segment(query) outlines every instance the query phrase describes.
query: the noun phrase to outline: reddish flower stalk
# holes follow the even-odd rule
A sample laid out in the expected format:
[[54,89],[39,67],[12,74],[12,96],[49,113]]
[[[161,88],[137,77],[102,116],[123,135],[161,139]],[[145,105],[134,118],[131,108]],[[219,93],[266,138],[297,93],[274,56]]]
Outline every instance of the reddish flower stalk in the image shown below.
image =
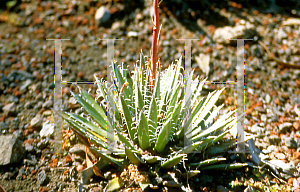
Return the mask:
[[152,39],[151,54],[151,66],[150,81],[150,85],[154,85],[154,80],[156,76],[156,72],[157,56],[157,48],[158,44],[157,42],[159,29],[159,7],[158,0],[153,0],[154,18],[153,35]]

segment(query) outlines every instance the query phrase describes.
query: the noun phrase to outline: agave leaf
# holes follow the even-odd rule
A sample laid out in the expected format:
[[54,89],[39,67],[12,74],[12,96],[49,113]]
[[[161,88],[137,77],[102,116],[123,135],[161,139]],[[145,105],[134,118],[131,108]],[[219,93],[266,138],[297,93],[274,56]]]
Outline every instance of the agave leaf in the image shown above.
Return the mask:
[[100,136],[105,137],[107,136],[107,131],[106,133],[105,127],[103,128],[102,129],[97,126],[91,122],[84,118],[76,114],[68,113],[62,113],[66,115],[74,121],[87,128],[84,128],[95,132]]
[[125,152],[127,156],[130,161],[131,162],[136,165],[141,165],[139,164],[143,163],[141,159],[137,156],[137,154],[133,152],[129,149],[126,147],[125,150]]
[[130,143],[126,137],[124,137],[124,136],[121,132],[117,130],[117,134],[119,138],[120,141],[128,148],[132,150],[136,150],[135,149],[131,143]]
[[208,97],[203,105],[199,111],[199,113],[200,114],[196,115],[196,119],[193,119],[194,124],[197,125],[202,121],[204,120],[204,119],[210,111],[218,99],[221,93],[224,89],[224,88],[216,92],[215,91],[212,93],[215,93],[210,96],[212,97]]
[[90,148],[92,151],[93,152],[97,155],[104,159],[105,160],[113,163],[119,166],[123,165],[121,163],[125,160],[123,159],[117,159],[107,155],[100,150],[94,147],[90,147]]
[[171,132],[171,119],[168,119],[163,126],[163,127],[160,132],[157,139],[156,144],[154,148],[158,153],[162,152],[167,144],[169,140]]
[[207,159],[197,163],[190,163],[189,165],[193,167],[193,166],[197,166],[196,168],[197,170],[200,166],[201,167],[214,164],[219,162],[224,161],[227,159],[223,157],[219,158],[221,157],[217,157],[212,159]]
[[206,77],[205,79],[199,82],[198,85],[197,89],[193,95],[192,104],[192,106],[195,106],[197,101],[197,98],[200,96],[203,86],[205,83],[207,79]]
[[135,95],[136,107],[140,110],[142,109],[144,105],[143,98],[141,94],[141,92],[137,84],[136,83],[135,91]]
[[155,97],[152,97],[152,99],[150,103],[148,115],[148,123],[149,127],[150,131],[149,129],[150,134],[149,132],[150,139],[154,138],[155,136],[155,131],[156,133],[158,119],[157,116],[158,116],[157,111],[157,106]]
[[106,127],[106,122],[102,116],[94,109],[96,108],[94,108],[80,96],[77,93],[74,97],[85,110],[88,114],[90,114],[95,121],[100,125],[101,128]]
[[99,80],[96,76],[94,76],[96,80],[96,85],[97,83],[98,88],[100,91],[104,99],[105,98],[107,97],[107,91],[106,87],[103,82]]
[[148,126],[147,120],[144,114],[143,115],[143,111],[141,111],[140,114],[138,130],[138,137],[139,145],[141,149],[145,150],[150,147],[150,140]]
[[177,124],[179,114],[180,114],[181,109],[182,101],[180,101],[175,108],[175,111],[174,109],[172,116],[172,120],[171,127],[173,127],[174,132],[175,130],[180,124],[177,125],[176,122]]
[[130,73],[128,73],[128,69],[127,69],[126,65],[123,64],[123,68],[122,66],[123,70],[123,78],[127,79],[126,80],[129,84],[128,83],[128,88],[130,93],[133,94],[133,82],[131,76],[130,78]]
[[177,165],[182,160],[185,155],[186,157],[186,154],[180,154],[178,155],[177,155],[171,158],[161,165],[161,168],[164,169],[168,169],[173,167]]
[[206,150],[206,154],[210,156],[213,156],[217,154],[223,153],[233,147],[236,146],[236,141],[234,140],[229,140],[231,141],[223,142],[221,144],[210,147],[209,150]]
[[213,133],[218,131],[219,130],[223,128],[229,123],[235,120],[235,118],[228,118],[236,111],[232,111],[224,115],[220,118],[210,127],[199,134],[197,136],[198,131],[197,129],[194,131],[192,140],[195,141],[196,141]]
[[212,111],[208,118],[206,119],[205,120],[205,121],[204,125],[207,126],[208,126],[208,124],[212,123],[214,119],[218,114],[221,109],[222,107],[223,109],[224,104],[221,105]]
[[123,97],[122,96],[118,97],[121,99],[121,104],[124,116],[125,116],[126,126],[127,124],[127,130],[129,134],[130,139],[134,141],[134,132],[135,132],[133,128],[132,130],[132,119],[131,114],[125,101]]
[[156,78],[158,80],[155,81],[154,96],[157,102],[158,100],[159,102],[160,96],[160,80],[161,82],[160,78],[161,79],[159,75],[159,74],[158,72]]
[[104,121],[106,121],[106,112],[101,107],[94,99],[94,98],[85,91],[83,90],[81,90],[81,95],[91,106],[95,108],[98,113],[99,113],[102,118],[103,116]]
[[210,139],[202,144],[204,145],[200,145],[197,149],[199,151],[203,151],[205,150],[214,144],[226,135],[229,131],[225,132],[216,137],[217,136],[210,136],[206,138],[205,139],[205,140]]
[[[185,131],[188,132],[188,129],[190,125],[191,124],[194,117],[198,112],[203,105],[205,101],[204,97],[203,99],[202,97],[201,99],[198,103],[196,107],[194,107],[194,108],[191,115],[188,117],[186,121],[183,121],[182,125],[176,135],[178,135],[179,138],[182,139],[185,133]],[[181,112],[181,116],[185,116],[186,114],[186,110],[184,107]]]
[[202,167],[201,166],[200,170],[207,170],[216,169],[227,170],[238,169],[249,165],[246,163],[234,163],[232,164],[219,164],[213,165]]
[[[117,79],[119,89],[121,89],[122,85],[126,82],[125,81],[122,76],[119,69],[116,64],[115,62],[114,65],[114,69],[115,75]],[[126,99],[130,99],[131,97],[129,96],[133,94],[131,92],[130,94],[128,87],[125,87],[123,93]]]
[[142,160],[143,158],[146,162],[151,164],[152,163],[156,163],[158,161],[162,160],[162,158],[158,156],[150,156],[146,155],[148,156],[142,156]]
[[167,117],[173,112],[175,104],[177,100],[179,88],[180,88],[180,84],[177,84],[176,89],[173,93],[172,98],[171,96],[171,100],[169,104],[168,110],[166,116]]
[[179,78],[180,71],[182,63],[182,56],[180,56],[179,60],[177,62],[176,69],[176,73],[175,71],[174,77],[172,83],[172,87],[171,85],[172,91],[174,89],[176,85]]
[[197,142],[196,142],[190,145],[186,146],[182,149],[178,151],[178,153],[185,154],[190,153],[192,152],[202,144],[205,142],[203,141],[199,141]]
[[68,114],[64,112],[60,114],[62,115],[61,116],[70,124],[72,129],[76,131],[77,133],[86,138],[86,137],[94,143],[95,143],[100,146],[104,148],[106,148],[107,144],[102,140],[106,140],[103,138],[101,138],[100,134],[99,136],[98,134],[96,138],[94,133],[93,135],[92,132],[88,129],[80,125],[78,121],[74,119],[70,118],[76,114]]

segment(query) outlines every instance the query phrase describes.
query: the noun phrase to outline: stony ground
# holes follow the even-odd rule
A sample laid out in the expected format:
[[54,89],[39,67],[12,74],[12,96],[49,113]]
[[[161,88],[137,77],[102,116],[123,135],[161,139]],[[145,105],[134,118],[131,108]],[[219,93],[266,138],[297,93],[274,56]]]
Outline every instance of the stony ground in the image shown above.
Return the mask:
[[[32,1],[28,0],[18,2],[14,7],[4,7],[0,11],[0,79],[0,185],[8,191],[78,191],[77,172],[86,167],[84,149],[78,142],[74,134],[65,127],[64,136],[65,154],[56,154],[53,145],[53,128],[54,52],[54,43],[45,39],[63,38],[71,40],[62,42],[62,80],[67,81],[93,81],[94,74],[105,78],[106,70],[106,41],[97,39],[110,38],[123,38],[115,43],[115,58],[119,63],[123,62],[133,68],[141,48],[145,55],[149,55],[152,35],[151,1],[131,1],[121,0],[96,2],[91,0],[79,1]],[[278,185],[273,191],[289,191],[292,187],[293,181],[298,178],[300,154],[300,63],[300,23],[300,4],[291,0],[284,3],[273,1],[255,1],[250,4],[245,1],[239,4],[232,1],[210,2],[164,0],[160,6],[162,30],[160,36],[159,58],[164,68],[184,53],[184,42],[176,39],[185,38],[200,39],[192,41],[193,67],[202,80],[207,76],[209,81],[236,81],[236,41],[229,41],[230,38],[253,38],[245,43],[245,81],[246,107],[245,130],[255,135],[255,143],[262,155],[260,158],[274,162],[279,170],[275,178],[269,171],[254,169],[248,174],[245,170],[233,172],[218,172],[214,174],[205,173],[193,182],[197,191],[242,191],[254,181],[250,179],[246,185],[232,187],[230,180],[244,176],[249,179],[258,171],[256,180],[261,180],[264,186]],[[225,109],[230,110],[236,107],[235,85],[207,85],[207,91],[227,86],[220,102],[225,102]],[[78,92],[78,88],[73,85],[63,85],[63,110],[79,111],[78,105],[74,104],[69,91]],[[93,178],[94,185],[85,186],[85,190],[100,191],[111,175],[107,172],[106,179]],[[95,12],[102,6],[107,7],[106,15],[95,21]],[[95,89],[94,85],[81,85],[83,89]],[[294,182],[296,191],[298,182]],[[265,44],[270,53],[264,49]],[[238,183],[243,183],[240,179]]]

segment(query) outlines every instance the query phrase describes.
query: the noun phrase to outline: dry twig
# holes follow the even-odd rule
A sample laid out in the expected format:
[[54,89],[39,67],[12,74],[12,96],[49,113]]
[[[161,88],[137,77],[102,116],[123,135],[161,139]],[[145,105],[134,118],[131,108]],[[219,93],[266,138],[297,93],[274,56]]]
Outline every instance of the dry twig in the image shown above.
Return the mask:
[[285,67],[289,68],[300,69],[300,65],[289,63],[283,61],[276,57],[271,53],[267,47],[262,41],[258,41],[259,44],[265,49],[268,54],[269,57],[275,61],[279,63]]

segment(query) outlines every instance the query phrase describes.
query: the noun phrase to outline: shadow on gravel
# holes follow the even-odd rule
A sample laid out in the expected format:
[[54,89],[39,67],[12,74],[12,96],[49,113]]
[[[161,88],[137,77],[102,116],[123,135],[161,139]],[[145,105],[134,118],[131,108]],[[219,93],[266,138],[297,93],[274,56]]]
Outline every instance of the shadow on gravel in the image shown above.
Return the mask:
[[194,31],[198,31],[202,33],[204,32],[197,23],[197,19],[202,19],[208,24],[216,26],[216,27],[233,26],[235,25],[233,21],[224,16],[220,14],[220,10],[224,8],[229,12],[235,14],[239,17],[246,20],[246,18],[242,16],[243,8],[247,8],[247,14],[252,14],[252,10],[257,10],[262,13],[266,13],[286,15],[295,16],[300,16],[300,0],[257,0],[253,1],[247,0],[242,0],[228,1],[218,0],[214,1],[204,0],[201,1],[197,0],[186,1],[182,0],[163,0],[159,7],[163,10],[163,14],[167,13],[167,17],[173,15],[177,20],[189,30]]

